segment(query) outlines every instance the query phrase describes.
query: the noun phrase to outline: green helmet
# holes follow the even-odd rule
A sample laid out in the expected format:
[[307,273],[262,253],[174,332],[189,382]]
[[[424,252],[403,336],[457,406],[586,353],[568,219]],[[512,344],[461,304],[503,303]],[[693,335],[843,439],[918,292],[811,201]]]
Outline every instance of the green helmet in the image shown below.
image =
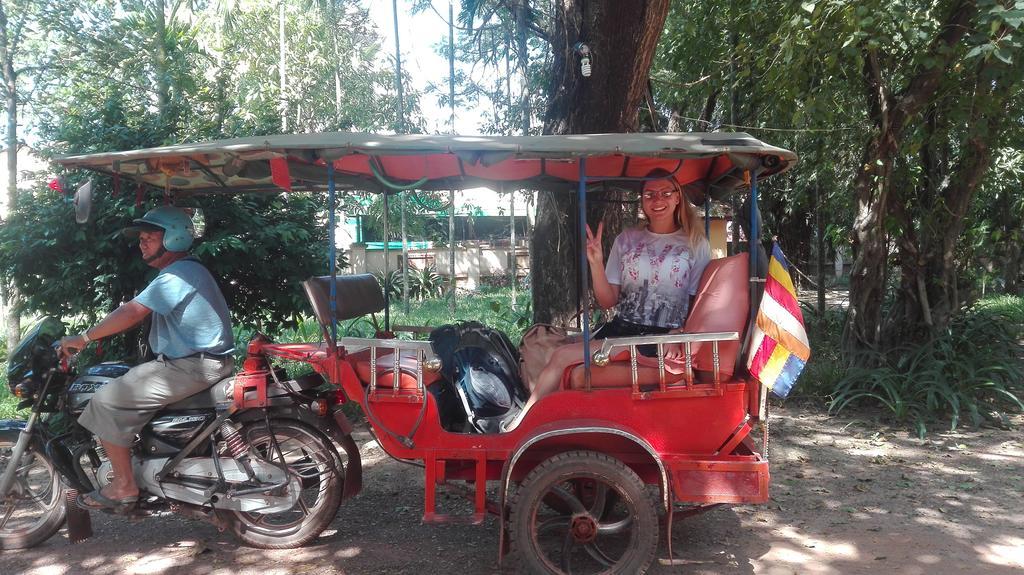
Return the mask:
[[163,231],[163,246],[167,251],[180,252],[188,250],[194,240],[194,226],[191,218],[183,209],[173,206],[160,206],[149,211],[141,218],[133,219],[133,226],[125,229],[126,235],[137,236],[140,231],[155,230]]

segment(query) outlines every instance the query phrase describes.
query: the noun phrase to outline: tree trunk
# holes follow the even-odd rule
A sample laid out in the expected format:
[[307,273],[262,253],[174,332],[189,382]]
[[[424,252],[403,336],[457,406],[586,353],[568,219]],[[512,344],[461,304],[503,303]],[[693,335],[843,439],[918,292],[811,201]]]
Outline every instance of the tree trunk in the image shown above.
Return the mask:
[[[638,109],[645,98],[649,71],[669,7],[668,0],[624,2],[613,0],[558,0],[554,6],[554,29],[552,37],[553,63],[550,88],[551,97],[544,124],[544,134],[571,134],[637,131]],[[577,310],[577,289],[566,289],[566,277],[579,278],[579,256],[578,231],[572,225],[575,221],[575,197],[572,193],[544,191],[539,193],[537,219],[531,242],[531,268],[548,272],[533,274],[531,280],[535,321],[565,325]],[[603,220],[607,247],[621,228],[622,212],[620,203],[589,202],[587,219],[594,224]],[[592,75],[586,78],[581,75],[580,60],[574,47],[579,42],[586,43],[592,55]],[[605,198],[605,193],[588,195],[588,200],[620,200],[618,194]]]
[[288,107],[288,102],[286,94],[287,83],[286,68],[286,56],[287,52],[286,39],[286,6],[283,0],[279,3],[279,52],[278,56],[279,60],[279,110],[282,133],[287,133],[288,129],[287,117]]
[[955,53],[954,46],[960,42],[968,29],[976,11],[975,1],[957,0],[948,14],[940,31],[926,49],[932,58],[931,65],[914,70],[905,88],[895,95],[891,91],[876,48],[864,48],[863,79],[875,132],[866,144],[854,183],[857,211],[853,227],[854,260],[850,281],[850,309],[844,333],[844,346],[852,363],[860,361],[860,352],[877,349],[881,343],[882,313],[888,268],[889,242],[885,232],[884,219],[890,214],[893,201],[891,197],[893,162],[900,152],[900,144],[909,122],[937,96],[937,87]]
[[513,6],[516,28],[517,74],[519,78],[520,90],[520,97],[521,129],[522,135],[529,135],[531,127],[532,113],[530,102],[529,75],[528,63],[529,59],[527,39],[528,31],[529,0],[522,0]]
[[[8,21],[5,7],[0,2],[0,65],[3,71],[5,101],[7,116],[7,126],[5,142],[7,153],[7,161],[8,179],[7,183],[8,213],[13,212],[17,206],[17,160],[18,148],[17,131],[18,105],[17,78],[18,74],[14,67],[17,38],[9,37]],[[8,352],[12,352],[20,340],[20,330],[19,295],[10,278],[4,277],[0,279],[0,296],[5,314],[5,323]]]
[[924,265],[920,271],[925,275],[919,280],[926,288],[935,330],[944,331],[966,300],[960,292],[957,258],[957,250],[971,202],[982,180],[992,164],[992,144],[997,142],[1006,125],[1005,118],[1013,114],[1013,107],[1010,103],[1016,84],[1008,77],[991,77],[986,72],[984,63],[978,70],[971,117],[967,120],[967,134],[957,147],[960,151],[957,163],[951,169],[945,186],[938,190],[931,210],[922,226],[921,252]]
[[168,123],[171,121],[169,112],[170,98],[170,84],[168,58],[166,45],[167,37],[166,27],[165,0],[156,0],[154,9],[155,17],[154,57],[155,61],[157,109],[159,117],[159,125],[163,133],[162,137],[167,137],[177,131]]
[[1004,290],[1006,294],[1017,295],[1020,288],[1021,263],[1024,252],[1019,243],[1012,243],[1007,246],[1005,255],[1002,259],[1002,267],[1004,278]]

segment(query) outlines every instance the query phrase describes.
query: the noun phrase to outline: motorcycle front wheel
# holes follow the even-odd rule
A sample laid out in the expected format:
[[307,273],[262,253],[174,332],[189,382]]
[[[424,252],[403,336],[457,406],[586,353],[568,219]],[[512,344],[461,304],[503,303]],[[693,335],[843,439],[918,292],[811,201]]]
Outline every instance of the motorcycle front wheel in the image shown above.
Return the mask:
[[[18,462],[14,482],[7,496],[0,499],[0,550],[29,548],[38,545],[56,533],[65,521],[66,508],[64,502],[66,495],[66,488],[49,458],[34,445],[30,445]],[[20,434],[14,430],[0,432],[0,474],[15,463],[11,461],[12,452]]]
[[269,514],[233,512],[230,523],[232,532],[247,545],[264,549],[282,549],[302,546],[318,536],[328,526],[335,516],[341,500],[344,482],[343,462],[329,439],[316,429],[298,420],[271,420],[269,429],[264,421],[247,423],[240,432],[256,456],[279,465],[283,464],[291,475],[299,479],[300,491],[296,505],[284,512]]

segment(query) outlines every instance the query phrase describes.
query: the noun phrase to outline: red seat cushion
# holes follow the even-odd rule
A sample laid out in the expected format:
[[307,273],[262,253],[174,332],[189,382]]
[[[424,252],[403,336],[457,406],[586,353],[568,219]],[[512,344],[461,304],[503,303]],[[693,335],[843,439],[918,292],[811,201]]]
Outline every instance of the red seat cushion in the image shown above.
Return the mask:
[[[413,390],[417,388],[416,377],[416,352],[412,350],[401,350],[399,365],[399,390]],[[394,358],[392,350],[379,350],[376,363],[377,371],[377,383],[378,389],[394,388]],[[370,349],[365,349],[348,355],[347,359],[351,362],[358,377],[364,384],[369,385],[371,380],[370,357]],[[425,386],[431,385],[441,380],[440,373],[423,370],[423,381]]]
[[[704,269],[697,295],[684,327],[684,333],[737,332],[741,339],[736,341],[719,342],[720,375],[724,379],[733,374],[747,323],[750,309],[749,270],[749,257],[746,252],[732,256],[713,260]],[[694,369],[701,371],[713,372],[713,352],[711,343],[698,343],[690,347],[694,357]]]

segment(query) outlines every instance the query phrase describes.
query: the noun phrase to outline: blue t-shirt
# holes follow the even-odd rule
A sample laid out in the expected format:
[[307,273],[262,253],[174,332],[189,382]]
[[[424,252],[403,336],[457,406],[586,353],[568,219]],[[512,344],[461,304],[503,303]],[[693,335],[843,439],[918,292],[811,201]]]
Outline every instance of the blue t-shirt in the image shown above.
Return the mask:
[[232,352],[234,348],[233,335],[226,301],[210,272],[195,259],[187,258],[177,261],[162,269],[156,277],[134,300],[154,312],[149,342],[153,352],[175,359],[203,352],[220,355]]
[[707,241],[701,240],[697,246],[691,246],[687,235],[682,229],[661,235],[640,227],[626,229],[615,239],[606,264],[606,276],[610,284],[620,286],[617,313],[622,319],[636,324],[669,328],[678,328],[684,324],[688,313],[689,298],[697,293],[702,272],[710,260],[710,250]]

